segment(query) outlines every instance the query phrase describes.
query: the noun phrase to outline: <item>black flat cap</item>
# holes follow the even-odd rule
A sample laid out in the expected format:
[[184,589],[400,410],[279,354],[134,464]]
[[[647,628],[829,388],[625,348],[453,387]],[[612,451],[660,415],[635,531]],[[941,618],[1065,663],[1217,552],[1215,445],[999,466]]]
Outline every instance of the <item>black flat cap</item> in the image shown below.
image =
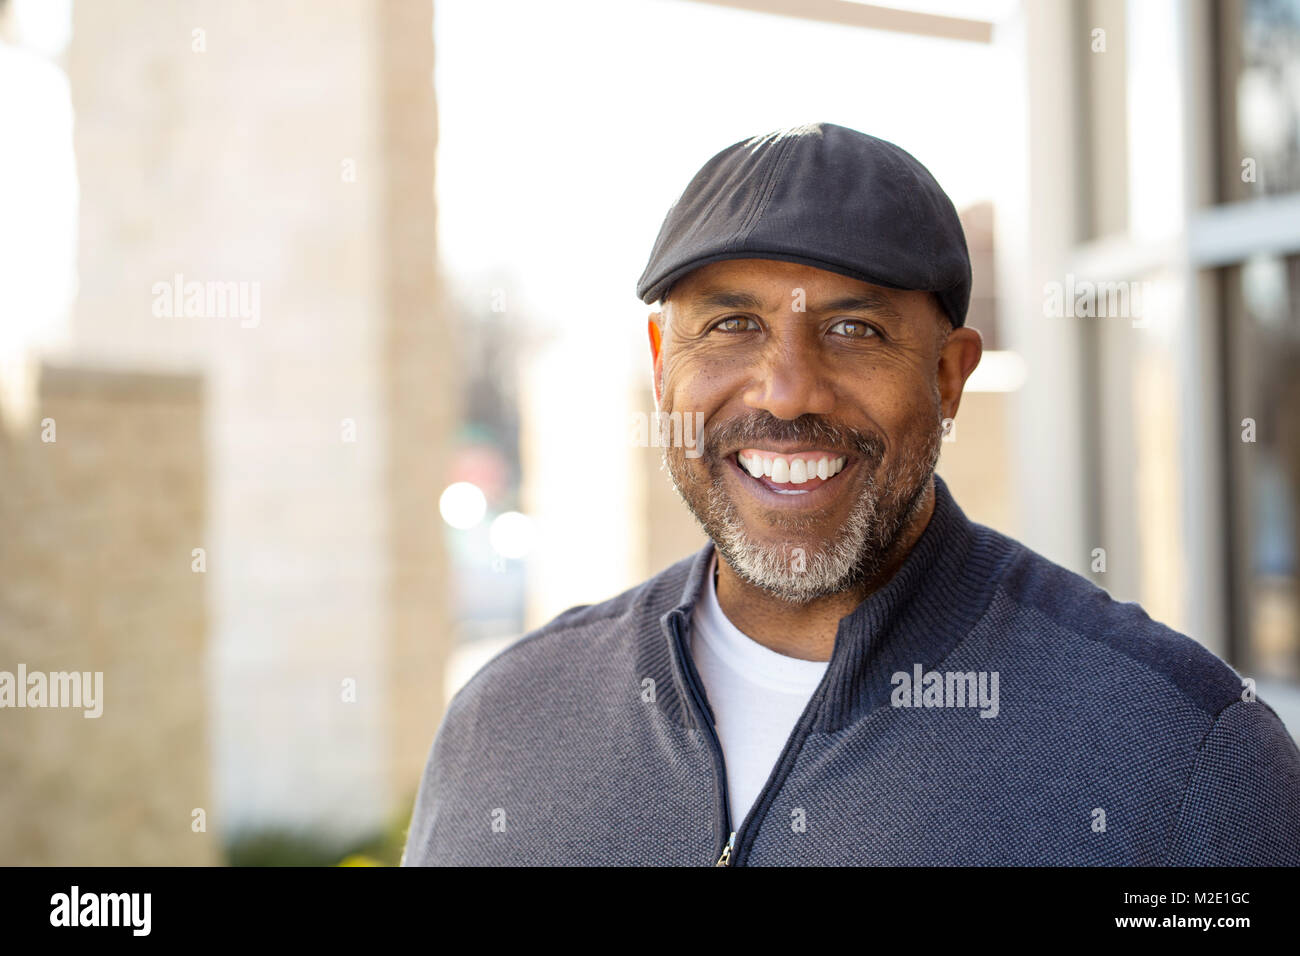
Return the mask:
[[935,292],[954,327],[964,324],[971,291],[971,267],[963,229],[951,201],[922,163],[896,145],[839,125],[818,123],[777,131],[737,143],[714,156],[697,174],[667,214],[636,291],[647,305],[662,299],[674,282],[698,267],[725,259],[758,258],[800,263],[886,287]]

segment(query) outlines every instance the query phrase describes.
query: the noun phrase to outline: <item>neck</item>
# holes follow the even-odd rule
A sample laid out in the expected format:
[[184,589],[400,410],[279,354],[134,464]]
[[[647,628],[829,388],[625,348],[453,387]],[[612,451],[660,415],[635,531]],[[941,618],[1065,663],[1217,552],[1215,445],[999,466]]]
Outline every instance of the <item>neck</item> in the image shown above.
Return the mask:
[[899,535],[879,574],[855,587],[802,604],[785,601],[741,579],[724,560],[718,560],[717,597],[722,611],[737,628],[752,639],[775,652],[798,659],[818,661],[830,661],[841,619],[850,613],[864,600],[887,583],[897,571],[926,527],[933,512],[935,499],[932,479],[924,489],[921,507]]

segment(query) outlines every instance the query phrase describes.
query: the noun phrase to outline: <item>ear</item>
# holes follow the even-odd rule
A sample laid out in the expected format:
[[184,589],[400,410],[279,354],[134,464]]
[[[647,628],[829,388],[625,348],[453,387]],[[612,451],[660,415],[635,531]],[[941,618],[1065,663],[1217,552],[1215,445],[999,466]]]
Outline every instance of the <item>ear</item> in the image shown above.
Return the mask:
[[660,404],[662,397],[662,328],[660,323],[662,319],[661,313],[655,312],[650,314],[647,328],[650,344],[652,364],[652,380],[656,404]]
[[937,374],[943,417],[955,419],[966,381],[980,361],[983,348],[980,333],[975,329],[964,326],[953,329],[948,335],[940,350]]

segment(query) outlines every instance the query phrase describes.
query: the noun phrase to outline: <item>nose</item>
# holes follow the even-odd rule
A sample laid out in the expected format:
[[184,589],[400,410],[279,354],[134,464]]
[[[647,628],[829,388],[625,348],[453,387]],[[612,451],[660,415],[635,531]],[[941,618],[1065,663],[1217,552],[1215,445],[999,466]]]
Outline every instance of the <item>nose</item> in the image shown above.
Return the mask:
[[743,395],[748,407],[765,410],[777,418],[791,420],[805,414],[829,414],[835,405],[834,392],[827,371],[815,345],[802,337],[787,336],[771,342],[754,370],[752,382]]

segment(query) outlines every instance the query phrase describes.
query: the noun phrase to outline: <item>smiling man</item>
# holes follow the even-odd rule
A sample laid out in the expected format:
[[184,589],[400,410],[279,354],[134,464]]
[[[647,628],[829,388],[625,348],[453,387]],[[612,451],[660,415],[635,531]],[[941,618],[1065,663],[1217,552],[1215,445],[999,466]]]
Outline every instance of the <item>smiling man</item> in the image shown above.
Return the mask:
[[703,416],[699,454],[671,446],[663,455],[672,482],[711,540],[701,551],[603,604],[571,609],[494,658],[453,698],[433,746],[409,830],[404,864],[933,865],[1300,864],[1300,754],[1276,716],[1229,667],[1197,644],[1006,537],[968,520],[934,471],[946,422],[956,417],[964,384],[981,357],[980,335],[964,325],[971,283],[967,246],[953,206],[926,169],[899,147],[843,127],[816,123],[739,142],[708,161],[669,212],[637,290],[644,302],[660,304],[648,321],[653,380],[659,410]]

